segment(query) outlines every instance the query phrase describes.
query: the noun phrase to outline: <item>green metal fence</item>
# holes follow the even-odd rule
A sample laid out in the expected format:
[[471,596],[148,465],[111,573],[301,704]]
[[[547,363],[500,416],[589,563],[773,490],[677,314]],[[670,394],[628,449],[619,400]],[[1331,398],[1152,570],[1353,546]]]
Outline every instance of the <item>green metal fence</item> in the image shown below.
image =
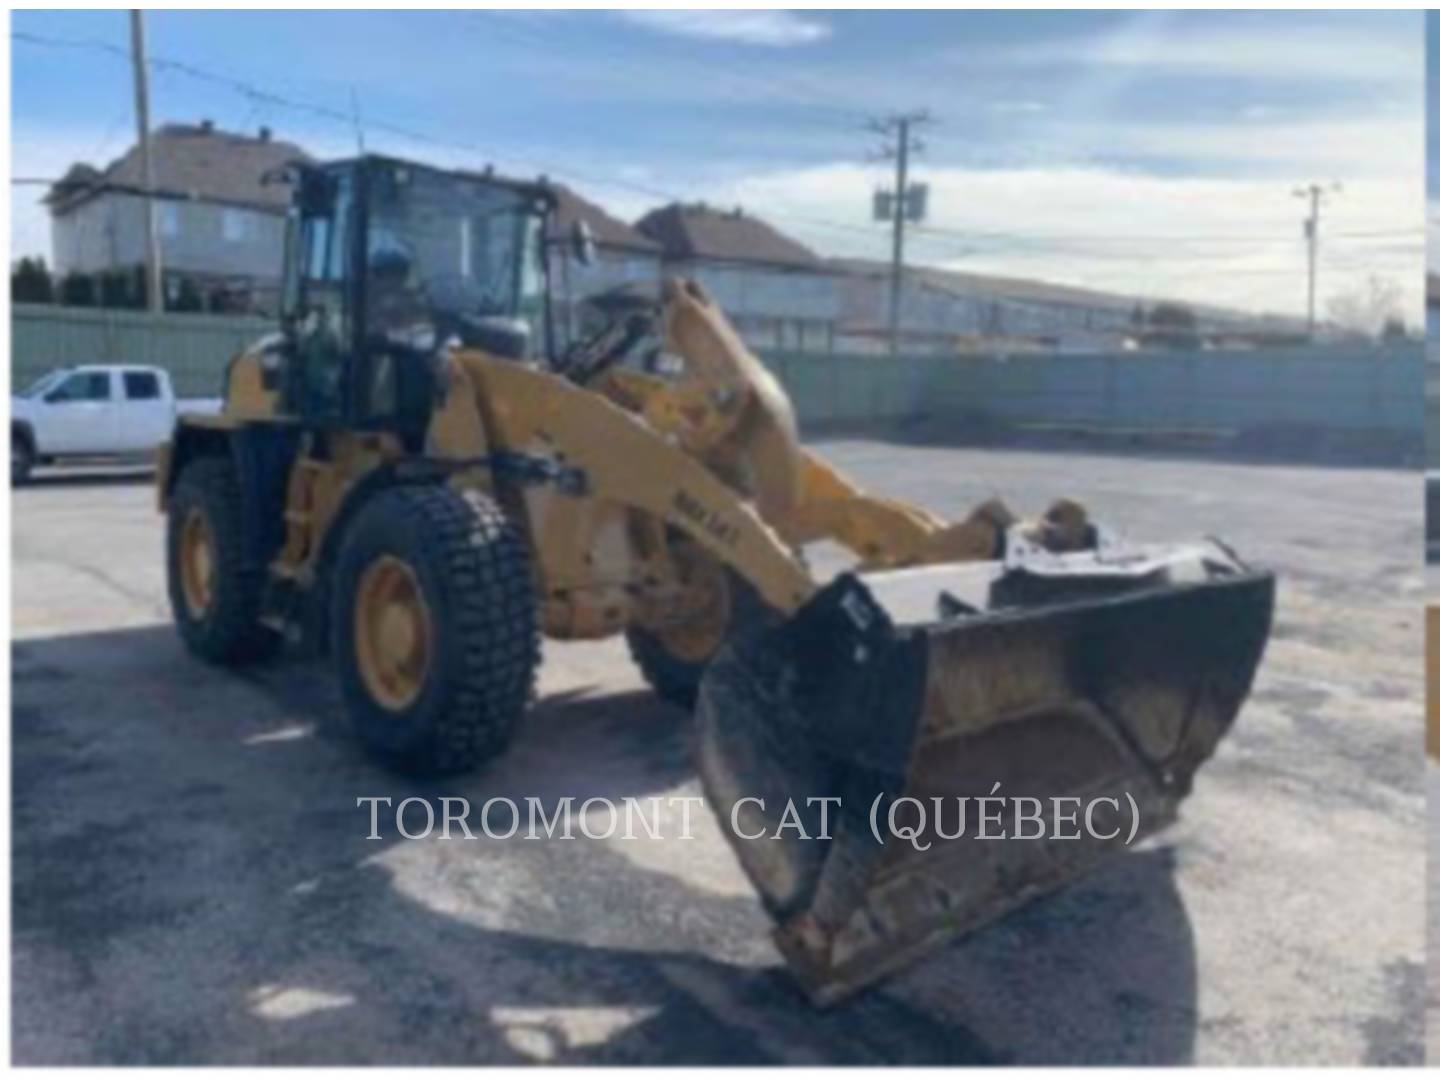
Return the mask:
[[[962,423],[978,418],[1013,427],[1056,427],[1103,432],[1181,431],[1226,434],[1271,430],[1378,434],[1419,445],[1425,417],[1424,348],[1419,344],[1388,348],[1299,348],[1234,351],[1148,352],[1076,356],[1026,355],[1006,359],[927,356],[905,357],[771,353],[764,357],[788,389],[803,424],[812,426],[889,424],[919,417]],[[12,318],[12,377],[19,386],[56,366],[89,362],[155,363],[170,370],[182,395],[218,394],[225,362],[237,351],[274,327],[265,319],[15,305]]]
[[982,418],[1013,427],[1067,429],[1100,432],[1188,432],[1227,435],[1269,430],[1378,434],[1419,441],[1424,423],[1424,349],[1418,344],[1384,348],[1304,348],[1085,355],[1026,355],[1007,359],[940,357],[885,358],[770,354],[766,358],[791,393],[803,424],[888,423],[919,417],[950,419]]
[[[1426,441],[1426,469],[1434,471],[1440,470],[1440,349],[1430,345],[1426,350],[1429,354],[1425,376],[1425,419]],[[1436,528],[1440,528],[1439,520]]]
[[158,316],[140,312],[16,304],[12,308],[12,385],[19,388],[55,367],[89,363],[144,363],[165,367],[171,374],[179,394],[186,396],[220,395],[224,365],[241,348],[275,327],[273,321],[258,318],[170,314]]

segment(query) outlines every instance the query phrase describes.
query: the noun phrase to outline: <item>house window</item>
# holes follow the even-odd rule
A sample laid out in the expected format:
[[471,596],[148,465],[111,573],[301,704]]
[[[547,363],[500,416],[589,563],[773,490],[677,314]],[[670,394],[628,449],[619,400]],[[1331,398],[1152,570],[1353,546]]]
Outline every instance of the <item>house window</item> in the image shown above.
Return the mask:
[[180,216],[178,203],[166,201],[159,201],[157,207],[157,213],[161,235],[172,237],[178,236],[180,232]]
[[224,208],[222,212],[222,234],[225,241],[230,242],[243,242],[250,237],[252,220],[249,212],[231,208]]

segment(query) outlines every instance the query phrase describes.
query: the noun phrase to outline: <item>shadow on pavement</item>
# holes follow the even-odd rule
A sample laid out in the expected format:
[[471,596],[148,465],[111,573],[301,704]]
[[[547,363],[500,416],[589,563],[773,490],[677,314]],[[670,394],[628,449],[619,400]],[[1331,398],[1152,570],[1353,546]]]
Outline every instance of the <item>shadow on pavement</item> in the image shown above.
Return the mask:
[[511,753],[482,773],[450,784],[411,783],[375,768],[349,738],[325,668],[287,661],[237,677],[198,665],[183,653],[168,626],[18,642],[14,647],[13,1042],[17,1063],[702,1063],[814,1063],[1185,1062],[1193,1056],[1197,977],[1191,931],[1166,849],[1117,858],[1092,877],[955,945],[878,989],[824,1013],[812,1010],[791,983],[767,939],[768,923],[713,829],[692,842],[466,840],[372,841],[356,796],[466,796],[474,808],[493,796],[641,797],[694,788],[685,718],[643,692],[599,696],[579,690],[542,699]]
[[[106,465],[89,467],[79,465],[59,467],[40,467],[18,489],[28,490],[56,488],[101,487],[147,485],[155,483],[155,468],[148,465],[122,466]],[[12,494],[17,488],[12,483]]]

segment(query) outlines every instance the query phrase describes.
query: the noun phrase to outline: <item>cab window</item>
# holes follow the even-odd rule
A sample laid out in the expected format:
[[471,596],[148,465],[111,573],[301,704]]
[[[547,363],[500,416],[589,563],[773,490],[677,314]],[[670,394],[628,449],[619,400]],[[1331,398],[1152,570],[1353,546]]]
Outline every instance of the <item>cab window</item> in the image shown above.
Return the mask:
[[133,401],[145,401],[159,399],[161,395],[158,376],[152,372],[131,371],[124,373],[123,378],[126,399]]
[[51,403],[105,402],[111,399],[110,377],[108,372],[81,372],[72,375],[47,395],[46,400]]

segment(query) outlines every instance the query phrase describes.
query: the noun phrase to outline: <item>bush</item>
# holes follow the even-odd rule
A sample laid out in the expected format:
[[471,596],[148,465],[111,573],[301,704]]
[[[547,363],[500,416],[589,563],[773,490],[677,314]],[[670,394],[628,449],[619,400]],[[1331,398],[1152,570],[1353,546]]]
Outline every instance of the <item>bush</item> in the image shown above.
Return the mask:
[[22,257],[12,269],[11,290],[12,302],[21,303],[41,303],[48,304],[54,302],[54,283],[43,258]]
[[173,302],[169,306],[170,310],[177,312],[202,312],[205,306],[203,297],[193,281],[189,279],[182,279]]
[[97,298],[94,280],[88,275],[76,273],[69,273],[60,282],[60,299],[62,304],[73,306],[95,306]]

